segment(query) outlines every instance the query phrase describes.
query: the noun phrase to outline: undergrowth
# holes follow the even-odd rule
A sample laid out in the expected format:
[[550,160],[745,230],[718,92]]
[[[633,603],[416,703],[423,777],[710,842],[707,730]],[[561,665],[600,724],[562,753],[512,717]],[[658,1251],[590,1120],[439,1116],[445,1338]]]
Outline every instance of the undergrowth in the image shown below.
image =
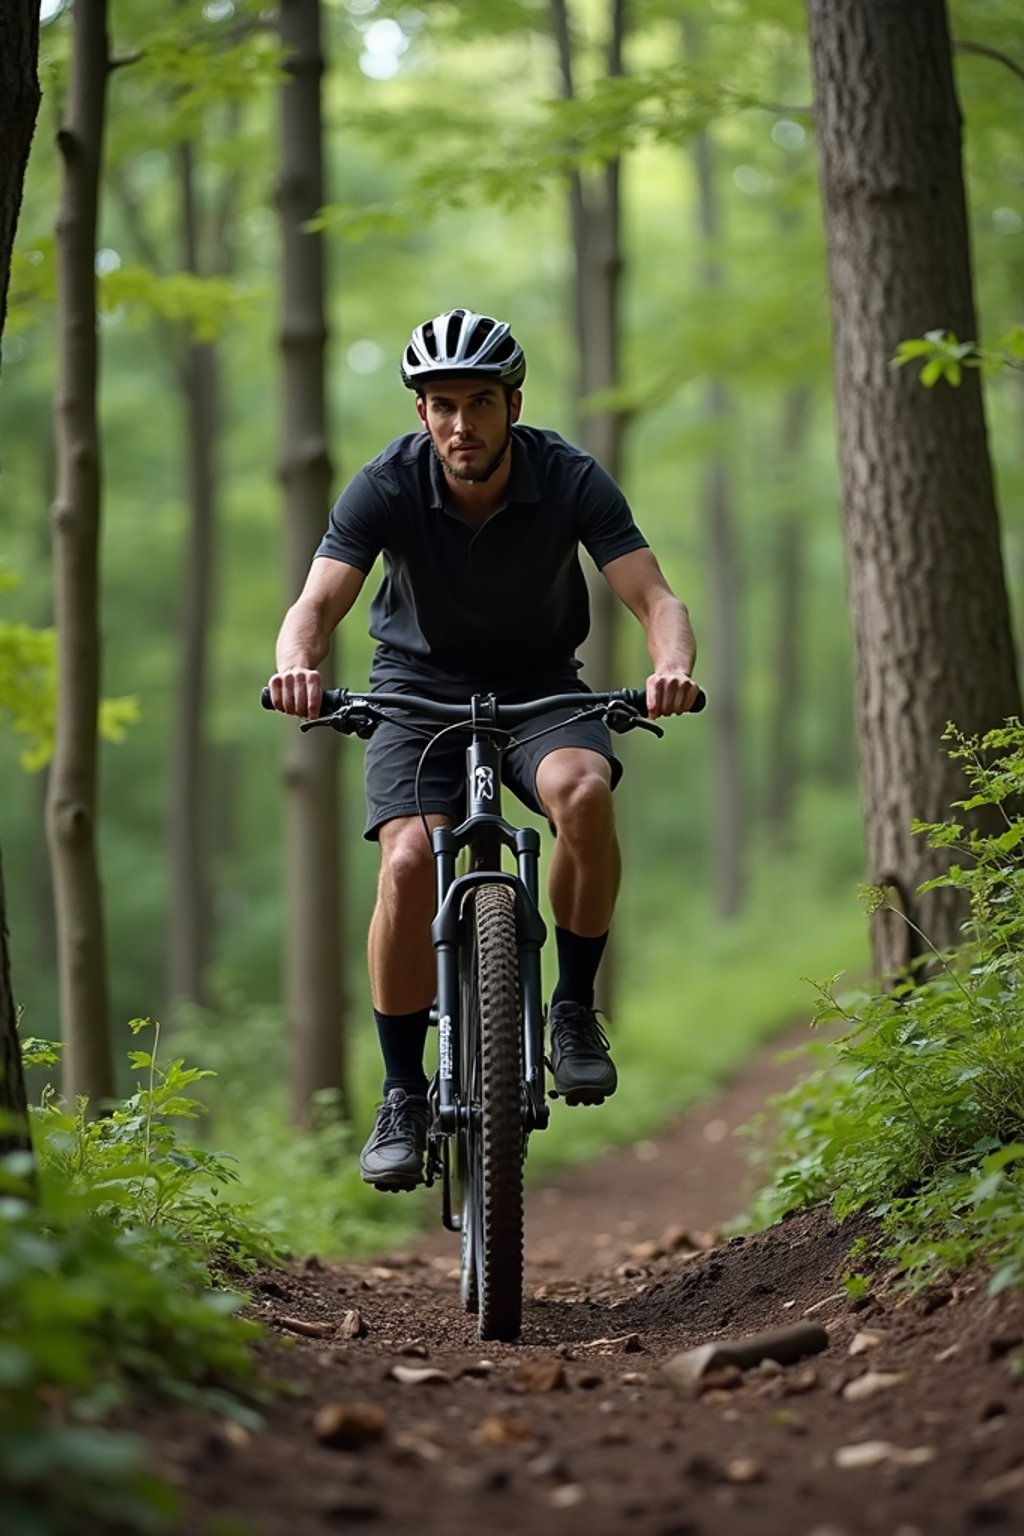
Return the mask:
[[[815,1024],[838,1024],[843,1032],[832,1042],[815,1046],[819,1065],[768,1107],[767,1116],[779,1130],[769,1158],[774,1171],[751,1212],[754,1223],[766,1224],[797,1208],[830,1200],[839,1218],[864,1209],[878,1218],[892,1257],[915,1287],[979,1262],[991,1269],[991,1290],[1024,1285],[1024,815],[1024,726],[1014,720],[978,740],[948,729],[949,755],[961,764],[971,791],[953,810],[995,809],[1002,830],[984,833],[957,820],[913,826],[935,848],[949,850],[950,868],[920,891],[946,886],[962,892],[970,905],[961,946],[940,954],[921,933],[927,952],[922,963],[887,990],[880,984],[847,999],[837,995],[836,978],[820,988]],[[868,890],[869,908],[896,910],[885,889]]]
[[[132,1064],[143,1080],[137,1091],[102,1117],[91,1118],[84,1100],[69,1108],[49,1088],[31,1114],[34,1155],[13,1152],[0,1162],[0,1529],[8,1536],[57,1536],[97,1528],[145,1532],[171,1529],[179,1512],[176,1492],[147,1470],[145,1450],[136,1437],[104,1427],[112,1415],[127,1421],[134,1402],[155,1395],[253,1424],[257,1419],[252,1344],[259,1329],[237,1315],[244,1296],[213,1283],[211,1267],[238,1271],[271,1254],[272,1244],[236,1205],[219,1197],[236,1176],[228,1158],[185,1143],[176,1127],[202,1110],[188,1090],[202,1074],[175,1060],[164,1068],[157,1062],[158,1027],[152,1050],[132,1052]],[[58,1051],[46,1042],[29,1040],[23,1045],[27,1065],[53,1064]]]

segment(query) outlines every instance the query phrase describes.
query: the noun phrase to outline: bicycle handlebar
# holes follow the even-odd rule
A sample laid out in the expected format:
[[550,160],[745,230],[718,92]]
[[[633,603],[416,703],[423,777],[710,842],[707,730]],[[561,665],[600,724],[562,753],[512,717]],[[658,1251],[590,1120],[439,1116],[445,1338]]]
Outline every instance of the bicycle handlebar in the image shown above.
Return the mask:
[[[471,704],[444,702],[410,694],[381,692],[357,693],[341,688],[322,690],[319,719],[334,714],[347,706],[378,708],[401,708],[444,723],[472,722]],[[516,724],[553,709],[567,707],[607,706],[621,701],[643,718],[647,717],[646,690],[625,688],[606,692],[557,694],[518,704],[496,703],[493,724]],[[699,713],[706,705],[706,695],[701,689],[689,713]],[[262,708],[274,710],[269,687],[264,687],[261,696]]]

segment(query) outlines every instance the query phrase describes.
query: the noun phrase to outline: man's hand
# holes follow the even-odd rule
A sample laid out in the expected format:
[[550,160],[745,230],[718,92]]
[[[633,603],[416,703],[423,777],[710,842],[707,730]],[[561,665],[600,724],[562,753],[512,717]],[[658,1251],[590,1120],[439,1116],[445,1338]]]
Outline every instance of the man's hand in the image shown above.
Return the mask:
[[313,669],[295,667],[275,674],[269,680],[269,689],[273,706],[277,710],[286,714],[311,719],[318,718],[323,687],[319,672]]
[[663,668],[651,675],[646,684],[647,709],[649,718],[654,719],[662,716],[683,714],[691,709],[699,693],[698,686],[684,668]]

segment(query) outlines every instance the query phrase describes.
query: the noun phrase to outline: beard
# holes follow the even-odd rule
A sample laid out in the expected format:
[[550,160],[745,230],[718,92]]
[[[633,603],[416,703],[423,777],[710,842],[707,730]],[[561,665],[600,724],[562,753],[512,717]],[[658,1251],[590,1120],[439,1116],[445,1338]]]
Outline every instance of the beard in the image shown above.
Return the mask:
[[454,462],[441,452],[432,433],[429,433],[434,454],[442,469],[453,480],[472,483],[486,483],[500,467],[508,451],[511,439],[511,411],[509,411],[503,440],[497,452],[482,466],[465,465]]

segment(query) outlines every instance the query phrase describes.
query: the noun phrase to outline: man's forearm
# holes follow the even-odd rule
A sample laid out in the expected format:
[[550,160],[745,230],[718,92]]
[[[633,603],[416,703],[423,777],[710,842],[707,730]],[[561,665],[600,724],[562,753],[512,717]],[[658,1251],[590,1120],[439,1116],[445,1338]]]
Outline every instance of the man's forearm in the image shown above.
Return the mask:
[[316,669],[328,654],[329,640],[320,614],[314,604],[299,599],[286,613],[276,643],[276,664],[279,674],[297,668]]
[[644,627],[648,651],[656,671],[679,669],[692,676],[696,655],[696,643],[686,606],[673,596],[663,595],[653,602],[645,618]]

